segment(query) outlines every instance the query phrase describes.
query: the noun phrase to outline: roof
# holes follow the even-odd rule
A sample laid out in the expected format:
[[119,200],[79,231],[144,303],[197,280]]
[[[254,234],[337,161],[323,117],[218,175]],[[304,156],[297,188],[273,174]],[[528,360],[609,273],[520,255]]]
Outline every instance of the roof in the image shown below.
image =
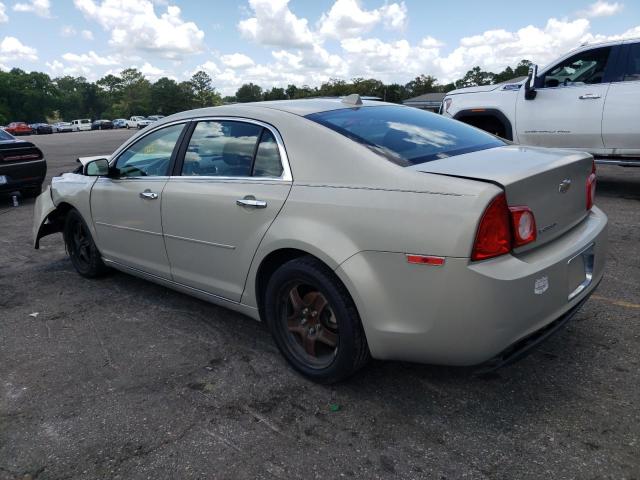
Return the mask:
[[[161,124],[181,118],[190,118],[196,116],[219,116],[229,115],[233,116],[244,115],[249,115],[263,109],[275,110],[302,116],[325,111],[335,110],[349,108],[356,108],[353,104],[343,102],[342,98],[311,98],[309,99],[283,100],[239,103],[225,105],[214,107],[207,107],[195,110],[181,112],[161,119],[158,124]],[[357,107],[372,107],[387,106],[391,105],[398,106],[397,104],[385,102],[362,99],[362,104]]]

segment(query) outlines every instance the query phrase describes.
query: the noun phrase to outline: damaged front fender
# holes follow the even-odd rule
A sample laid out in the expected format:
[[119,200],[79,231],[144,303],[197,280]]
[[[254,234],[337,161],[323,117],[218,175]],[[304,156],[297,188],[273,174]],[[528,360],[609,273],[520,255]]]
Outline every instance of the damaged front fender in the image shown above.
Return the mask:
[[34,213],[33,236],[34,248],[39,249],[39,240],[43,237],[58,232],[62,231],[62,223],[52,218],[50,220],[49,216],[56,211],[56,206],[53,201],[50,185],[48,186],[45,191],[38,196],[35,202]]

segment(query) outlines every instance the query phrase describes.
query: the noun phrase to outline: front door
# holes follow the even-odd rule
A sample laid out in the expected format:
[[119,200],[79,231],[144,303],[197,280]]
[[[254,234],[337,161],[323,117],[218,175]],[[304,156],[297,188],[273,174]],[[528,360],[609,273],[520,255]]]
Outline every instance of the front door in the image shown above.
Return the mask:
[[178,158],[177,175],[170,178],[164,190],[162,208],[165,241],[174,281],[235,301],[240,301],[251,262],[262,238],[282,207],[291,189],[291,180],[281,139],[275,131],[264,125],[250,121],[206,120],[197,124],[189,141],[183,163]]
[[516,129],[519,143],[526,145],[583,149],[591,151],[604,149],[602,137],[602,114],[609,83],[604,81],[612,47],[604,47],[581,52],[562,61],[549,69],[538,79],[535,99],[527,100],[523,88],[519,90],[516,108]]
[[115,161],[115,173],[109,177],[100,177],[94,185],[91,195],[91,203],[92,215],[97,235],[97,243],[104,258],[167,279],[171,279],[170,270],[162,234],[161,206],[163,191],[168,179],[168,175],[173,153],[185,124],[177,124],[157,130],[142,137],[118,155]]

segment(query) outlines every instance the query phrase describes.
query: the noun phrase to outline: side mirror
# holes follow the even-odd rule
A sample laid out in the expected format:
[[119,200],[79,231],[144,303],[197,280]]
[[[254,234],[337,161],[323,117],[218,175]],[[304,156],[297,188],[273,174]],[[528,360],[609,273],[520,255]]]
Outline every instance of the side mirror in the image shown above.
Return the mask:
[[83,174],[87,176],[105,176],[109,175],[109,161],[105,158],[97,159],[87,163],[84,167]]
[[529,75],[525,83],[525,91],[524,95],[526,100],[531,100],[535,99],[537,93],[535,89],[535,85],[536,81],[538,68],[536,64],[532,64],[529,69]]

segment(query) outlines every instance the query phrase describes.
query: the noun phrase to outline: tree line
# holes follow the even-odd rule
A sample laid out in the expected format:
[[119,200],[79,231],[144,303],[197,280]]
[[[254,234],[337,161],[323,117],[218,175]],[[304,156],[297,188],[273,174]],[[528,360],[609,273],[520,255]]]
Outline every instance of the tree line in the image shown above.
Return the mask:
[[405,84],[393,83],[387,84],[375,79],[355,78],[349,81],[334,78],[317,87],[291,85],[266,89],[252,83],[243,84],[233,96],[222,97],[213,86],[213,80],[205,71],[198,71],[189,80],[178,82],[165,76],[154,82],[149,81],[141,72],[133,68],[125,69],[118,75],[109,74],[92,83],[83,77],[64,76],[53,79],[43,72],[28,72],[15,68],[7,72],[0,70],[0,125],[5,125],[11,121],[50,122],[80,118],[127,118],[133,115],[171,114],[195,108],[220,105],[226,103],[305,98],[323,96],[340,96],[355,93],[362,95],[378,97],[386,101],[400,103],[406,99],[427,93],[446,92],[458,88],[504,82],[518,76],[527,76],[530,61],[523,60],[514,68],[508,67],[500,73],[487,72],[478,67],[469,70],[462,79],[446,84],[440,84],[436,78],[430,75],[421,75]]

